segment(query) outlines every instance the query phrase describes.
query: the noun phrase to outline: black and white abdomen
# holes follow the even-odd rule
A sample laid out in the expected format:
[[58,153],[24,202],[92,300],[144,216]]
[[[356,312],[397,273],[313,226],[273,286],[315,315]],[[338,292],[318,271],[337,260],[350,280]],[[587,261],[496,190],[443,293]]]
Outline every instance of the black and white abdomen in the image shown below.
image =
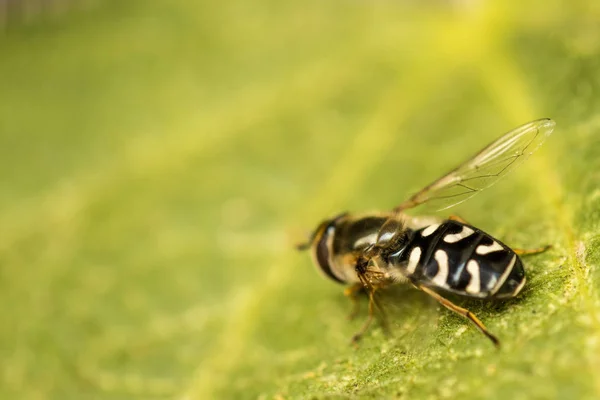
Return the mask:
[[402,250],[387,256],[387,262],[390,268],[398,269],[402,275],[416,283],[469,297],[486,298],[508,298],[517,295],[524,285],[526,278],[521,261],[515,252],[505,245],[479,229],[453,220],[448,220],[438,225],[432,225],[412,232],[410,240]]

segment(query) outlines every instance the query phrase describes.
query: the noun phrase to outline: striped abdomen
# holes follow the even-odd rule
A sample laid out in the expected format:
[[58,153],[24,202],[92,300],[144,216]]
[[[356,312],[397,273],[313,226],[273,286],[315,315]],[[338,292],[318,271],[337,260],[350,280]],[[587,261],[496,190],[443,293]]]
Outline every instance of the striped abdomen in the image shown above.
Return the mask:
[[433,225],[414,231],[410,240],[404,250],[388,255],[387,260],[389,267],[399,269],[402,274],[413,282],[465,296],[483,298],[505,298],[515,296],[522,288],[526,280],[524,270],[520,259],[510,248],[479,229],[453,220],[448,220],[438,225]]

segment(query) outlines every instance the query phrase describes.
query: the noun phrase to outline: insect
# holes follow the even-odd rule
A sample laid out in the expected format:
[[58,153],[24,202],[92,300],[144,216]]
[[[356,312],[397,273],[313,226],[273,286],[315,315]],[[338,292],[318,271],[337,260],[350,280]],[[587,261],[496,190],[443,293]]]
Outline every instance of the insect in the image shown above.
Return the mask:
[[360,292],[367,292],[369,299],[369,315],[362,327],[352,338],[355,342],[365,333],[372,321],[377,307],[386,321],[383,309],[375,297],[377,291],[394,284],[407,282],[431,296],[448,309],[468,319],[497,346],[501,343],[472,312],[453,303],[443,296],[448,293],[468,298],[496,300],[516,297],[526,283],[526,277],[520,255],[535,254],[547,250],[550,246],[527,250],[511,248],[457,216],[441,219],[437,217],[415,217],[407,215],[405,211],[424,204],[433,205],[439,212],[463,202],[492,185],[521,163],[538,148],[553,131],[556,123],[550,119],[539,119],[520,126],[500,137],[453,170],[431,183],[390,211],[363,215],[341,214],[320,223],[307,242],[299,245],[299,249],[310,249],[314,263],[325,276],[339,283],[349,285],[344,292],[355,304],[354,316],[358,306],[357,297]]

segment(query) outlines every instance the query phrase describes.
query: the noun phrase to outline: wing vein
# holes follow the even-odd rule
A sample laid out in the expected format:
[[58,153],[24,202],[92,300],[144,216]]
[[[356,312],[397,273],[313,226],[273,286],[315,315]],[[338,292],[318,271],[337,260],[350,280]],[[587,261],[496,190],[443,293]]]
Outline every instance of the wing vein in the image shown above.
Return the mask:
[[[400,212],[426,203],[433,206],[438,210],[443,210],[467,200],[478,193],[491,186],[527,159],[546,139],[552,132],[556,123],[550,119],[539,119],[520,126],[502,136],[481,150],[472,157],[451,171],[425,187],[395,208],[395,211]],[[469,185],[464,184],[469,181]]]

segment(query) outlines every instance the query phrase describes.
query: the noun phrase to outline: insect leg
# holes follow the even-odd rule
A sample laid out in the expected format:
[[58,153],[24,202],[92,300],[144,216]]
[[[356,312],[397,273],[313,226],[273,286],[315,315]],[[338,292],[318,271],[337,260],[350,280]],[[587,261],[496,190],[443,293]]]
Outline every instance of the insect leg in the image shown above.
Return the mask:
[[344,291],[344,295],[348,297],[353,304],[352,310],[348,316],[348,319],[354,319],[358,313],[360,308],[360,303],[358,300],[358,296],[360,292],[364,289],[363,283],[355,283],[354,285],[347,287]]
[[388,321],[387,314],[385,311],[385,309],[377,299],[374,299],[375,306],[377,307],[381,315],[381,322],[382,328],[385,334],[389,335],[391,331],[390,330]]
[[[553,245],[547,245],[542,247],[531,249],[511,249],[518,255],[529,255],[538,254],[546,251],[553,247],[551,246]],[[449,220],[460,222],[460,223],[470,225],[466,220],[459,216],[454,214],[453,214],[448,217]]]
[[466,220],[459,216],[454,214],[451,214],[448,219],[450,220],[459,222],[463,224],[470,225]]
[[453,303],[432,290],[428,288],[423,286],[419,286],[419,290],[420,289],[434,298],[441,304],[445,307],[458,314],[468,319],[475,324],[478,330],[486,336],[493,342],[496,347],[500,347],[500,342],[494,335],[490,333],[484,325],[473,313],[466,309],[458,306]]
[[354,334],[351,340],[352,344],[358,342],[362,336],[368,329],[374,317],[375,300],[374,297],[374,290],[369,290],[369,314],[367,319],[359,331]]
[[538,254],[546,251],[553,247],[551,246],[553,245],[547,245],[542,247],[531,249],[511,249],[518,255],[529,255]]

